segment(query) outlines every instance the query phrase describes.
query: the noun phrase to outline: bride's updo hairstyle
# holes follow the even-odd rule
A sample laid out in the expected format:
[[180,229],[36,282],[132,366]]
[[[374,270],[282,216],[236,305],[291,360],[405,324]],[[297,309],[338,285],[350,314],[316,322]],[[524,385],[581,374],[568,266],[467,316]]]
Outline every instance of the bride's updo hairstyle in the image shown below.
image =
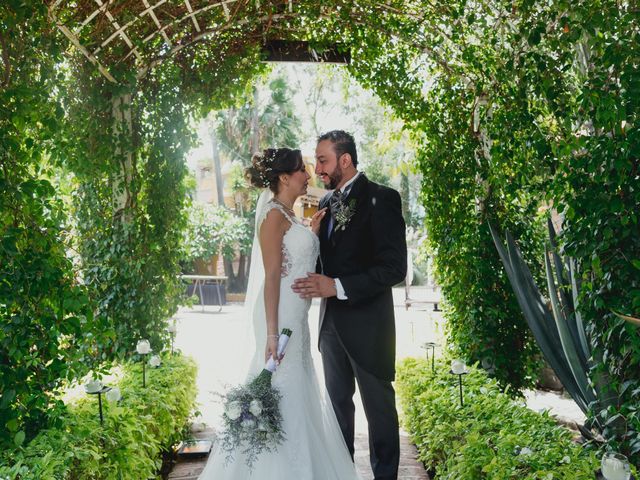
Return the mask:
[[252,185],[261,188],[269,188],[273,193],[278,193],[279,177],[282,174],[290,174],[302,168],[303,162],[302,156],[300,150],[294,150],[287,148],[281,148],[277,149],[269,148],[264,150],[261,154],[254,155],[252,159],[252,165],[246,169],[246,175]]

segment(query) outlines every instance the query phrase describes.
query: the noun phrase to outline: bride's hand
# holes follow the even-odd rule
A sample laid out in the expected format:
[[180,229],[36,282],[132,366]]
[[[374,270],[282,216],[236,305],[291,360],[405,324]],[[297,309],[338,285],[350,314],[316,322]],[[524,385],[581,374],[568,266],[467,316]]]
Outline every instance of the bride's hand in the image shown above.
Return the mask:
[[327,211],[326,207],[316,212],[312,217],[310,223],[311,228],[314,233],[319,236],[321,222],[325,215]]
[[272,357],[277,360],[276,361],[277,366],[282,358],[282,355],[279,359],[277,353],[278,345],[278,338],[270,335],[267,339],[265,351],[265,362]]

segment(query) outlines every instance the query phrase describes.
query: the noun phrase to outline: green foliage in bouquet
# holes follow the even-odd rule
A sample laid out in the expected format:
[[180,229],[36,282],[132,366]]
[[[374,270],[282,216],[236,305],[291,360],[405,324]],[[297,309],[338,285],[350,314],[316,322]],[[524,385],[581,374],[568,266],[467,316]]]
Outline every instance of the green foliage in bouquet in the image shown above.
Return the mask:
[[233,460],[235,455],[243,455],[246,459],[246,464],[250,467],[254,464],[260,454],[273,451],[284,441],[284,435],[281,429],[282,417],[279,407],[279,403],[282,397],[278,391],[271,386],[271,372],[263,371],[252,381],[247,384],[232,388],[225,396],[225,411],[223,415],[224,428],[220,436],[220,445],[222,450],[226,452],[228,462]]
[[155,478],[162,464],[161,453],[170,449],[178,442],[180,434],[193,412],[196,393],[196,365],[190,358],[179,356],[163,356],[161,367],[147,370],[147,387],[141,388],[142,371],[139,364],[128,363],[123,365],[124,374],[118,385],[122,393],[122,399],[116,404],[103,400],[104,416],[104,425],[100,425],[96,396],[83,396],[69,405],[66,413],[60,417],[58,427],[44,430],[32,441],[22,448],[3,451],[0,457],[0,478],[10,480],[76,479],[99,480],[109,480],[113,479],[132,480]]
[[420,460],[429,468],[437,471],[437,478],[445,480],[505,480],[509,479],[546,480],[581,480],[593,478],[599,462],[596,452],[575,443],[572,432],[558,425],[547,413],[540,414],[530,410],[522,403],[514,400],[480,369],[472,367],[464,378],[464,407],[459,406],[457,378],[450,374],[448,362],[441,360],[436,361],[434,373],[430,362],[423,359],[408,358],[399,365],[397,382],[403,413],[403,422],[418,448]]
[[[226,461],[232,461],[236,455],[243,455],[246,465],[251,469],[261,453],[275,451],[285,438],[282,429],[282,415],[280,409],[281,394],[271,383],[275,362],[267,362],[267,366],[254,378],[245,384],[233,388],[223,395],[225,409],[222,416],[223,422],[223,428],[220,434],[220,447],[226,454]],[[282,344],[283,337],[290,338],[292,333],[291,329],[283,328],[279,339],[278,354],[283,353],[287,343]]]

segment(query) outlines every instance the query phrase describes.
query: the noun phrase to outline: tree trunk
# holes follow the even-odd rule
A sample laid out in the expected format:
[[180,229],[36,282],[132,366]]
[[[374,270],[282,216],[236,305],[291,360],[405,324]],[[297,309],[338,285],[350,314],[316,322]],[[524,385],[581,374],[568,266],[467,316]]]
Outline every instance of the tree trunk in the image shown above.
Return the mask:
[[259,118],[258,105],[259,99],[259,95],[258,88],[254,86],[253,93],[253,101],[251,119],[251,124],[250,149],[251,157],[260,151],[260,137]]
[[221,162],[218,147],[215,125],[211,118],[208,123],[209,127],[209,132],[212,145],[212,161],[216,184],[217,202],[218,205],[224,205],[224,186],[221,168]]
[[402,201],[402,212],[405,222],[409,223],[410,207],[410,189],[409,174],[403,171],[401,172],[400,193]]
[[112,102],[112,113],[114,118],[113,129],[113,134],[116,140],[116,159],[119,163],[119,172],[113,177],[112,182],[114,209],[114,217],[118,217],[124,222],[130,221],[131,217],[129,210],[132,205],[132,194],[130,187],[133,178],[132,151],[132,137],[131,94],[123,94],[114,98]]

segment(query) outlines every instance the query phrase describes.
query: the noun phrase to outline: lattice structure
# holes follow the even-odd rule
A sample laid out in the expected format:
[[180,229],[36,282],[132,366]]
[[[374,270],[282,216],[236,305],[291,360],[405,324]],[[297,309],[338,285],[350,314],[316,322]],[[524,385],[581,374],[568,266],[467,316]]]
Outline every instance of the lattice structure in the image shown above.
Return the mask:
[[52,0],[49,5],[50,18],[79,51],[110,81],[117,82],[110,70],[115,65],[131,62],[142,76],[149,68],[192,44],[228,31],[243,29],[250,34],[262,35],[271,30],[277,31],[280,22],[294,17],[293,0],[266,2],[258,0],[87,0]]

